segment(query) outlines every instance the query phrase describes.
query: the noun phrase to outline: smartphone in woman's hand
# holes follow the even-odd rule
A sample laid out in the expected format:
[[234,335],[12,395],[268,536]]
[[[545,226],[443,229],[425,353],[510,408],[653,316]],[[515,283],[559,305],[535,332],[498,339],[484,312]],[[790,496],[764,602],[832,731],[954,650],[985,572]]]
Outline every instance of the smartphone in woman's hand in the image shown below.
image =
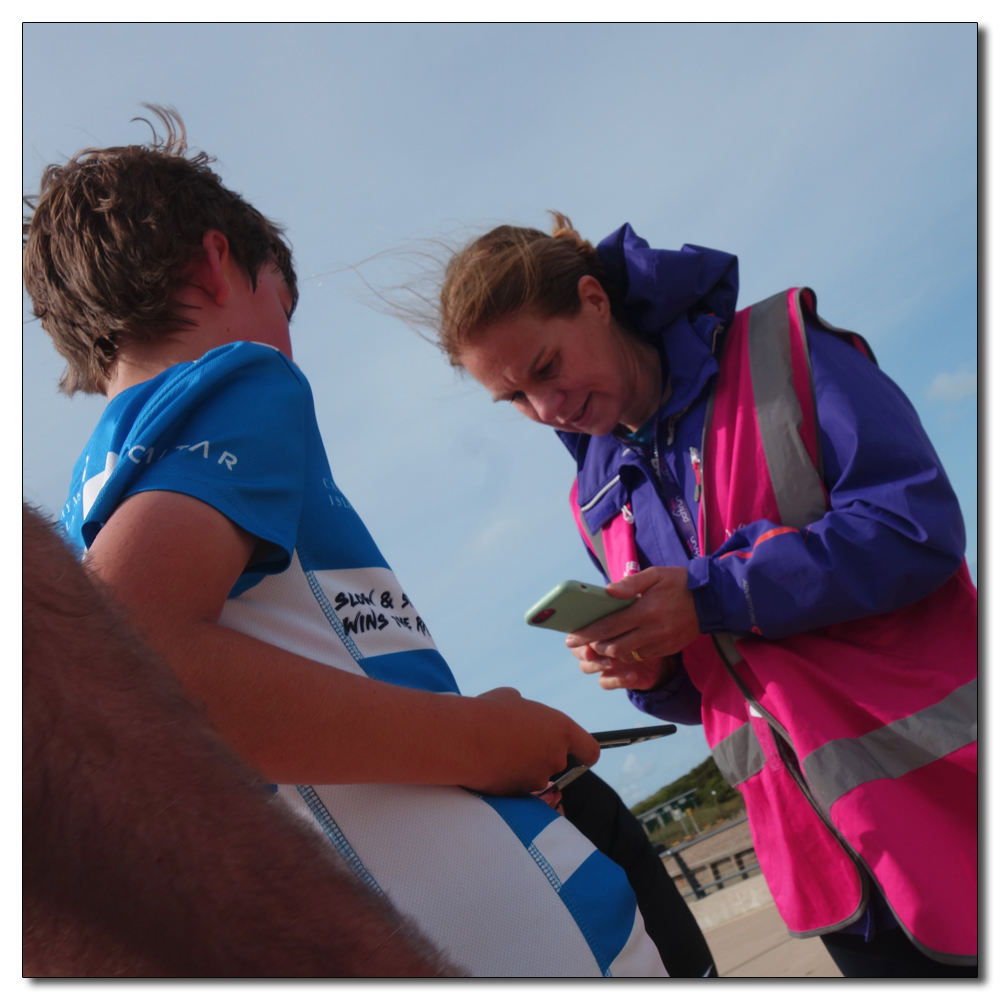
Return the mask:
[[572,633],[598,620],[625,608],[635,602],[636,598],[616,598],[609,595],[603,586],[582,583],[573,579],[561,583],[527,611],[524,617],[527,624],[568,633]]

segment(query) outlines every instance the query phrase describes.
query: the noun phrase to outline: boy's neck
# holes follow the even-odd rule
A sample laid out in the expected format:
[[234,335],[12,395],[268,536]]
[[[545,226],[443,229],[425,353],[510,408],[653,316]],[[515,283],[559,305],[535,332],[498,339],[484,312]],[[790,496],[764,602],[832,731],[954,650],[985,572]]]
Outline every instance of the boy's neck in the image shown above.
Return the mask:
[[292,352],[288,326],[293,300],[283,276],[273,262],[260,269],[254,284],[231,258],[225,238],[210,230],[205,238],[206,255],[194,261],[188,270],[188,282],[175,293],[173,306],[191,319],[191,323],[150,340],[128,339],[119,345],[106,393],[109,400],[128,388],[155,377],[167,369],[182,362],[196,361],[213,349],[240,341],[253,341],[274,347],[291,359]]
[[116,364],[110,378],[105,394],[109,400],[133,386],[149,380],[171,367],[183,362],[195,361],[222,343],[212,343],[210,339],[199,335],[200,329],[195,327],[165,337],[155,342],[131,342],[121,345],[116,356]]

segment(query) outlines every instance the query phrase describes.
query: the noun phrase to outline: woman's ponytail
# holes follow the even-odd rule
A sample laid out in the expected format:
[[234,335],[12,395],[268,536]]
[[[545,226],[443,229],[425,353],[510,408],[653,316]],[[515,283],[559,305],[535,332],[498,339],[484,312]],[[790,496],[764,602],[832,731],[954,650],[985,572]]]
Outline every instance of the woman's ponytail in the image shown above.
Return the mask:
[[581,256],[590,268],[603,274],[603,266],[598,253],[592,244],[581,236],[574,228],[570,219],[560,212],[553,210],[548,210],[548,214],[552,217],[552,238],[559,240],[564,240],[572,246],[575,252]]

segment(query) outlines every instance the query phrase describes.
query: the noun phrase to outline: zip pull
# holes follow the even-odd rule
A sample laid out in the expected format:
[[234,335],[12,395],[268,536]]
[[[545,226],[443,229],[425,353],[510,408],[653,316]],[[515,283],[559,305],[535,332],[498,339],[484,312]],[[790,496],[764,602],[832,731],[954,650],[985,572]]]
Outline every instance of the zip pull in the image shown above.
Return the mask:
[[690,449],[691,464],[696,480],[696,486],[694,492],[694,501],[698,503],[702,493],[702,486],[701,465],[698,450],[693,445]]
[[676,425],[679,414],[668,418],[668,429],[667,446],[669,447],[673,445]]
[[711,346],[711,353],[714,357],[716,353],[716,346],[718,337],[723,329],[723,325],[721,322],[717,324],[712,333]]
[[631,525],[635,523],[634,516],[629,506],[627,504],[621,508],[621,513],[626,523]]

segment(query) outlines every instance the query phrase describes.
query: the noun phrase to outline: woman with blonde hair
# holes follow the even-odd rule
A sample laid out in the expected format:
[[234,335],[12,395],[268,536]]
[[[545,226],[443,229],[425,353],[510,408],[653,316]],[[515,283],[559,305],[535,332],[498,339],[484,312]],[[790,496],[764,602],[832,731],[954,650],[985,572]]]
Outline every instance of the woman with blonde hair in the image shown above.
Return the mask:
[[731,254],[686,244],[680,251],[654,250],[626,224],[593,247],[558,212],[552,232],[503,225],[472,241],[449,261],[440,295],[439,342],[451,361],[530,419],[554,427],[577,465],[569,501],[584,543],[615,596],[638,598],[632,606],[567,637],[567,646],[604,689],[625,688],[635,707],[669,721],[703,725],[714,756],[727,780],[744,794],[757,855],[779,910],[794,936],[821,936],[845,976],[974,976],[977,972],[976,873],[977,597],[963,558],[966,535],[957,499],[910,402],[877,365],[864,339],[820,320],[811,288],[792,288],[737,312],[738,262]]

